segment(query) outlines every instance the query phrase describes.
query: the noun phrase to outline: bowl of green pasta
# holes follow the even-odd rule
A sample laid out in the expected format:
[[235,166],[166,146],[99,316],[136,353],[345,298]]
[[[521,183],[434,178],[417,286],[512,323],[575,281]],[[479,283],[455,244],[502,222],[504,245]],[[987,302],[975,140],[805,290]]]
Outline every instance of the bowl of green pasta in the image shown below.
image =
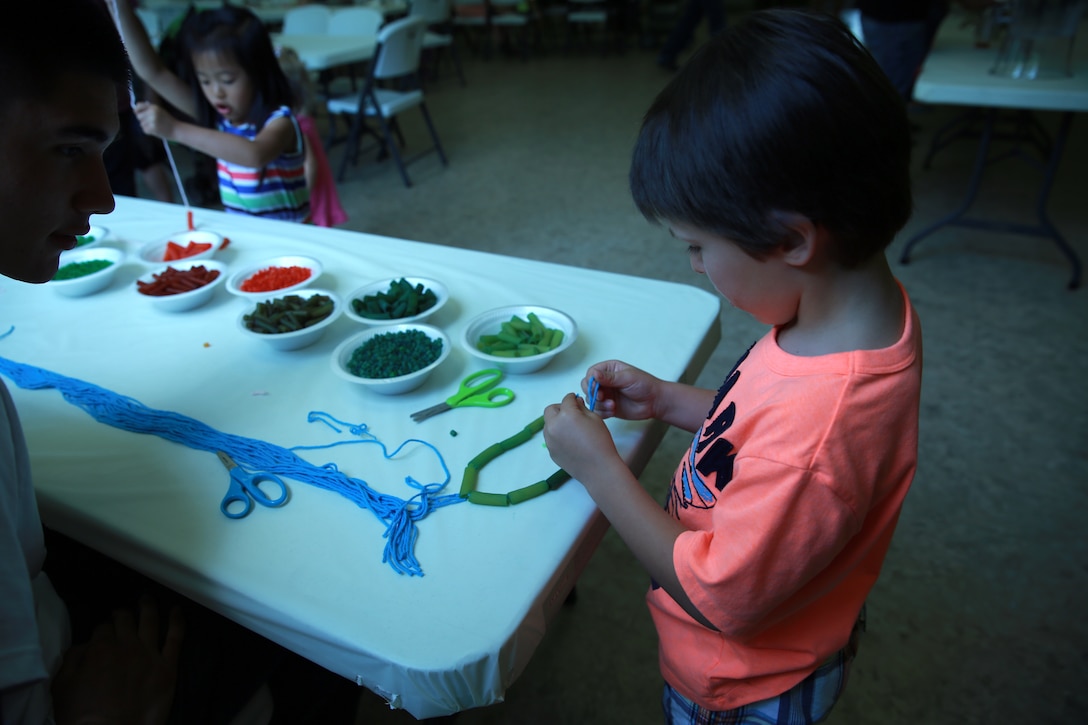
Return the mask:
[[238,326],[244,335],[267,344],[275,349],[285,351],[301,349],[317,342],[323,337],[328,327],[341,315],[342,303],[338,295],[333,291],[313,288],[307,288],[287,293],[267,293],[265,299],[254,302],[238,318]]
[[517,305],[496,308],[480,314],[469,321],[463,332],[462,343],[467,352],[488,367],[497,367],[511,374],[523,374],[538,371],[575,342],[578,330],[575,321],[568,315],[556,309],[534,305]]
[[376,281],[355,289],[346,299],[345,314],[354,321],[370,326],[420,322],[428,318],[443,307],[450,297],[446,286],[435,280],[422,277],[400,276]]
[[403,323],[369,328],[348,338],[339,344],[332,354],[331,363],[334,372],[343,379],[376,393],[390,395],[408,392],[421,386],[428,378],[449,356],[451,347],[449,337],[437,327],[415,323]]
[[62,255],[57,273],[48,285],[63,295],[73,297],[85,296],[99,292],[110,285],[125,255],[121,250],[110,247],[96,247],[83,250],[78,249],[66,252]]

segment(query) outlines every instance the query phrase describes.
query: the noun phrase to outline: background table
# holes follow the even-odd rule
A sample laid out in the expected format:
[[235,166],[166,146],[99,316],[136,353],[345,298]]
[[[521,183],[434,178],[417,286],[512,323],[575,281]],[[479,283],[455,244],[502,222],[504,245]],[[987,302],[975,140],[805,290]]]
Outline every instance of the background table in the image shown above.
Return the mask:
[[377,44],[377,36],[294,34],[275,33],[270,36],[276,47],[289,47],[295,50],[302,62],[308,70],[315,72],[327,71],[337,67],[366,62],[373,59]]
[[[999,53],[998,42],[987,48],[975,47],[973,29],[964,26],[962,13],[954,12],[943,23],[915,85],[914,96],[919,102],[963,106],[982,110],[972,115],[965,115],[960,123],[935,136],[933,149],[965,133],[976,115],[981,117],[978,151],[964,200],[956,210],[923,229],[908,240],[901,254],[901,263],[909,263],[911,249],[920,241],[944,226],[961,226],[993,231],[1005,231],[1048,238],[1055,243],[1072,267],[1069,288],[1077,288],[1080,282],[1081,266],[1079,258],[1050,220],[1045,208],[1075,112],[1088,111],[1088,43],[1084,43],[1085,28],[1081,28],[1081,42],[1075,44],[1071,77],[1058,79],[1015,79],[989,73]],[[1036,202],[1037,224],[1029,225],[966,216],[976,197],[984,171],[991,162],[990,151],[1001,109],[1021,111],[1028,115],[1037,111],[1062,111],[1057,132],[1052,140],[1033,119],[1025,120],[1033,134],[1031,139],[1043,152],[1043,175]]]
[[[291,500],[281,509],[256,508],[247,519],[229,520],[218,511],[229,478],[214,454],[100,424],[54,391],[23,391],[8,381],[26,431],[41,510],[46,523],[382,696],[420,719],[496,702],[521,672],[608,526],[577,481],[516,507],[494,508],[462,503],[436,510],[420,521],[415,551],[425,575],[403,576],[381,561],[384,526],[374,515],[336,494],[290,480]],[[302,350],[281,353],[241,335],[236,324],[250,305],[220,289],[206,307],[174,315],[153,309],[134,290],[134,279],[145,271],[132,253],[109,289],[88,298],[63,298],[54,290],[0,278],[0,328],[15,327],[0,343],[0,356],[91,382],[155,408],[185,414],[222,431],[282,445],[322,445],[351,438],[306,420],[310,411],[323,411],[340,420],[363,424],[391,448],[412,437],[437,445],[454,476],[447,490],[456,492],[465,463],[487,446],[516,432],[569,391],[576,390],[588,364],[611,356],[625,359],[665,378],[694,380],[719,338],[719,298],[695,287],[344,231],[196,210],[197,226],[228,235],[232,244],[217,257],[236,267],[285,253],[304,253],[322,260],[325,272],[313,285],[347,295],[367,281],[403,274],[434,277],[448,285],[452,301],[432,318],[455,342],[471,317],[493,307],[523,303],[551,305],[569,312],[579,325],[578,341],[538,374],[506,377],[518,398],[503,409],[457,409],[417,424],[408,415],[450,396],[461,378],[480,367],[459,347],[422,389],[400,396],[376,396],[334,376],[329,365],[333,348],[359,326],[343,316],[320,343]],[[416,492],[403,483],[407,474],[426,482],[443,477],[430,452],[411,445],[400,461],[384,461],[372,445],[354,445],[299,453],[314,464],[330,462],[379,491],[406,499]],[[110,244],[132,252],[185,227],[183,207],[121,197],[115,214],[93,220],[110,229]],[[546,477],[555,470],[539,437],[487,465],[479,489],[503,492]],[[657,425],[610,421],[618,447],[635,471],[640,471],[664,433]]]

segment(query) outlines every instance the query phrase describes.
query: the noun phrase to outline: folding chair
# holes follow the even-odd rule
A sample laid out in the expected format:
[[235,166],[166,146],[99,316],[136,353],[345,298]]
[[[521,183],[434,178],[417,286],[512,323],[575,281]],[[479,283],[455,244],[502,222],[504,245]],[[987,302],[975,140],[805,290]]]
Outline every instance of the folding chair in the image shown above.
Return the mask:
[[[334,133],[333,118],[342,117],[351,121],[338,179],[342,181],[349,161],[354,163],[358,155],[360,138],[365,132],[378,137],[383,150],[388,149],[394,157],[406,187],[412,185],[394,135],[405,144],[395,116],[413,107],[419,108],[443,166],[447,166],[448,162],[424,100],[424,94],[420,88],[419,69],[424,35],[428,21],[418,17],[408,17],[388,24],[379,31],[376,51],[364,87],[360,93],[330,99],[327,103],[330,119],[330,133]],[[368,117],[374,119],[379,126],[380,135],[365,122]],[[336,139],[330,138],[330,147]]]
[[462,88],[466,83],[453,34],[450,0],[412,0],[410,8],[410,17],[422,17],[429,25],[424,37],[423,46],[424,52],[433,51],[433,77],[438,78],[439,53],[444,49],[448,49]]

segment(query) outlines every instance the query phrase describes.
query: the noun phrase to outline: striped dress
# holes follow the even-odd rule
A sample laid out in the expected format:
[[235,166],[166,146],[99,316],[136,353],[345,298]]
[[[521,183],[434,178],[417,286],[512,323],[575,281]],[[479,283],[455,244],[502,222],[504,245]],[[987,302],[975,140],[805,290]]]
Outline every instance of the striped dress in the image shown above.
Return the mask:
[[263,168],[251,168],[221,160],[217,160],[217,166],[221,201],[228,212],[247,214],[264,218],[301,222],[307,221],[310,216],[309,193],[304,170],[305,152],[297,121],[288,107],[282,106],[272,113],[261,127],[251,123],[235,125],[220,117],[218,126],[221,131],[253,140],[264,125],[279,117],[288,117],[295,127],[298,140],[297,150],[282,155]]

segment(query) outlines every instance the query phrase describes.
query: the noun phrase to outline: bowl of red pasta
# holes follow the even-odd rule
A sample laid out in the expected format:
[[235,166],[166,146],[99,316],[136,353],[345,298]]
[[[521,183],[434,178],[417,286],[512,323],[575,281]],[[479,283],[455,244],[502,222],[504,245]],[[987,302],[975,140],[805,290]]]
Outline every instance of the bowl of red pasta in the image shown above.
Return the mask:
[[224,283],[227,267],[224,263],[210,259],[182,260],[171,263],[138,278],[135,284],[137,293],[159,309],[169,312],[178,312],[194,309],[207,303],[212,297],[216,289]]
[[157,266],[174,262],[199,260],[212,258],[224,245],[224,238],[219,233],[203,230],[191,230],[174,233],[167,239],[150,243],[140,249],[139,257],[145,264]]

